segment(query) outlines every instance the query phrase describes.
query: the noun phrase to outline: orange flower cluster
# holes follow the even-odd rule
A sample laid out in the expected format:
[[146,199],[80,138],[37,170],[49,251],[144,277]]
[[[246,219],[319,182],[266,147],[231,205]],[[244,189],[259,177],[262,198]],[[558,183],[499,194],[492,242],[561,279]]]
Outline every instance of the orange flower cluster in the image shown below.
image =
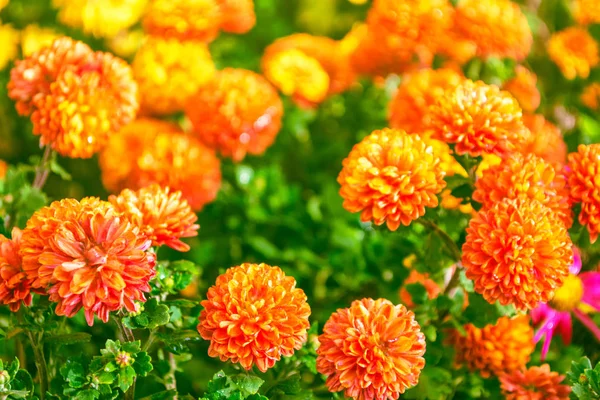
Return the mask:
[[47,291],[50,301],[57,302],[56,314],[72,317],[83,307],[88,325],[93,325],[95,315],[107,323],[110,312],[124,308],[134,313],[140,308],[134,301],[145,301],[144,293],[150,290],[148,282],[154,276],[155,255],[149,251],[151,242],[131,223],[109,203],[95,198],[85,198],[80,202],[73,199],[61,200],[39,210],[31,217],[22,235],[20,249],[23,261],[23,267],[34,288]]
[[319,336],[320,346],[317,350],[317,370],[327,377],[326,384],[331,392],[343,391],[346,396],[356,399],[375,400],[396,399],[409,388],[417,384],[420,373],[425,364],[424,355],[426,346],[425,338],[412,312],[407,310],[403,305],[395,305],[384,299],[363,299],[352,302],[349,308],[336,310],[324,325],[323,334]]
[[132,65],[134,75],[139,85],[141,111],[146,114],[164,115],[182,111],[189,100],[199,89],[214,77],[215,67],[206,44],[202,42],[193,40],[181,41],[177,39],[151,36],[147,38],[135,55]]
[[596,111],[600,109],[600,83],[592,83],[585,88],[581,96],[581,101],[584,105],[593,110]]
[[474,281],[475,290],[491,303],[498,301],[503,305],[512,304],[518,309],[532,309],[540,303],[549,301],[568,275],[573,259],[572,244],[564,223],[556,216],[554,211],[538,201],[524,198],[511,199],[506,198],[480,211],[468,224],[466,241],[463,247],[462,262],[466,270],[466,276]]
[[587,226],[591,242],[595,242],[600,232],[600,182],[597,177],[600,173],[600,144],[582,145],[578,146],[578,151],[568,155],[568,168],[569,166],[568,180],[571,198],[574,203],[581,203],[581,211],[579,215],[579,221],[582,225]]
[[574,16],[577,22],[582,25],[595,24],[600,23],[600,5],[597,1],[593,0],[574,0],[573,5],[573,10]]
[[523,121],[525,125],[531,132],[531,140],[525,148],[524,153],[532,153],[557,166],[561,166],[566,163],[567,155],[567,147],[560,130],[553,124],[545,119],[543,115],[535,114],[523,115]]
[[465,79],[462,75],[453,70],[444,68],[435,70],[428,68],[411,73],[406,74],[389,105],[389,120],[391,128],[402,129],[412,133],[421,133],[425,132],[430,123],[429,107],[436,103],[437,99],[445,94],[446,90],[455,88]]
[[175,38],[181,40],[193,39],[208,42],[216,38],[220,30],[233,33],[244,33],[252,29],[256,21],[253,0],[152,0],[143,20],[143,27],[149,34],[169,38]]
[[503,157],[523,147],[530,139],[530,132],[523,124],[522,111],[517,102],[508,92],[502,91],[495,85],[488,85],[480,81],[476,82],[465,80],[458,86],[449,88],[442,96],[438,96],[436,101],[429,109],[428,128],[433,131],[434,137],[450,143],[454,143],[457,154],[468,154],[475,157],[484,154],[496,154]]
[[534,112],[539,107],[541,100],[541,95],[536,85],[537,83],[537,75],[526,68],[520,65],[515,68],[515,76],[503,85],[503,89],[512,94],[518,101],[522,109],[527,112]]
[[88,158],[103,148],[112,134],[134,119],[138,109],[137,94],[137,85],[133,79],[130,67],[123,61],[107,53],[95,52],[83,43],[64,37],[54,41],[51,47],[46,47],[23,60],[17,62],[11,72],[11,79],[9,83],[9,96],[16,101],[17,111],[23,115],[31,115],[34,134],[41,135],[40,144],[50,146],[59,153],[65,156],[77,158]]
[[186,113],[200,139],[208,146],[218,150],[225,156],[230,157],[235,161],[241,161],[248,153],[256,155],[262,154],[274,141],[280,129],[283,112],[283,105],[275,88],[263,77],[251,71],[242,69],[227,68],[218,72],[213,80],[199,90],[190,100],[186,109]]
[[493,166],[485,170],[481,178],[476,181],[472,200],[482,203],[484,208],[489,208],[506,198],[511,199],[523,198],[538,201],[552,210],[564,223],[568,229],[572,224],[572,214],[566,178],[562,172],[558,171],[548,162],[532,154],[526,155],[516,154],[504,160],[500,165]]
[[423,274],[413,269],[410,273],[408,277],[404,280],[403,285],[400,289],[399,293],[399,297],[402,302],[407,308],[411,309],[415,307],[415,305],[410,294],[406,289],[405,286],[410,284],[419,283],[423,285],[428,295],[429,299],[434,299],[440,294],[441,290],[439,286],[436,282],[429,278],[429,274]]
[[568,400],[571,389],[568,385],[561,384],[565,377],[555,372],[551,371],[548,363],[539,367],[535,366],[528,369],[516,370],[508,374],[500,376],[501,388],[506,400],[525,400],[529,399],[534,400]]
[[591,69],[600,63],[599,49],[598,44],[585,28],[577,27],[571,27],[551,35],[547,45],[547,51],[549,56],[558,66],[566,78],[571,80],[577,77],[588,78]]
[[11,311],[15,312],[19,310],[21,303],[28,307],[31,304],[32,298],[31,292],[32,288],[32,280],[28,278],[22,267],[22,258],[20,253],[22,232],[17,228],[13,228],[12,233],[12,238],[8,239],[0,234],[0,304],[8,305]]
[[179,251],[187,251],[191,248],[179,238],[195,237],[200,226],[196,224],[197,217],[192,211],[187,201],[183,199],[180,191],[173,192],[168,188],[163,188],[155,184],[137,191],[125,189],[118,196],[110,195],[109,200],[117,210],[126,215],[134,225],[138,226],[141,232],[152,241],[153,246],[165,245]]
[[372,221],[377,225],[381,225],[385,222],[390,230],[395,230],[402,224],[407,226],[414,220],[425,214],[425,207],[436,207],[438,203],[437,195],[446,185],[444,178],[445,174],[440,165],[440,159],[419,135],[412,135],[400,130],[385,129],[374,131],[354,147],[343,163],[343,168],[337,179],[341,186],[340,194],[344,200],[343,207],[351,212],[361,212],[361,221]]
[[327,95],[341,92],[354,82],[355,76],[350,64],[349,55],[341,42],[325,37],[299,33],[278,39],[266,48],[262,60],[262,69],[266,77],[285,95],[292,96],[298,104],[311,106],[319,103],[325,99]]
[[138,119],[113,136],[100,156],[99,160],[104,186],[113,193],[128,188],[135,190],[140,189],[155,183],[163,187],[170,187],[173,191],[182,191],[182,196],[195,211],[201,210],[203,206],[215,199],[221,184],[220,162],[213,151],[204,146],[199,140],[182,132],[178,126],[164,121],[149,119]]
[[210,341],[208,354],[212,357],[218,357],[223,361],[230,360],[234,363],[239,363],[244,369],[250,370],[254,364],[260,371],[265,372],[270,368],[283,356],[290,356],[306,342],[310,311],[306,296],[302,290],[296,287],[296,279],[285,275],[281,269],[264,264],[252,264],[246,263],[229,269],[217,278],[216,284],[209,289],[206,300],[201,303],[204,308],[200,315],[197,329],[203,338]]
[[482,328],[478,328],[471,324],[464,325],[466,335],[462,336],[456,331],[450,336],[450,342],[454,345],[457,363],[464,363],[472,371],[478,370],[482,377],[486,378],[492,375],[500,376],[506,373],[510,373],[525,367],[535,347],[533,340],[533,329],[530,325],[528,316],[519,316],[514,318],[502,317],[493,325],[488,325]]

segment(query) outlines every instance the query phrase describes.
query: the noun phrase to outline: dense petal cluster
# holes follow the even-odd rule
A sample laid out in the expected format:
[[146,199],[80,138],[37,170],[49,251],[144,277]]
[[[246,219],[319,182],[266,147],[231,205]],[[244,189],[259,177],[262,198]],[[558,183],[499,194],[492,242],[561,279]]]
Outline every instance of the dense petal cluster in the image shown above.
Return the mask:
[[472,371],[478,370],[482,377],[486,378],[492,375],[498,376],[524,368],[534,350],[533,335],[533,329],[530,325],[528,316],[518,316],[513,318],[502,317],[493,325],[488,325],[482,328],[478,328],[471,324],[463,326],[466,333],[463,337],[458,331],[454,332],[450,339],[455,348],[456,359],[457,363],[464,363]]
[[397,399],[407,389],[417,384],[421,372],[425,364],[424,355],[426,348],[425,338],[413,313],[401,305],[395,305],[384,299],[363,299],[354,301],[349,308],[339,309],[328,319],[319,338],[320,345],[317,351],[317,370],[327,377],[326,384],[331,392],[343,391],[346,396],[356,399],[375,400]]
[[562,166],[566,163],[567,155],[567,147],[562,134],[558,127],[544,118],[544,116],[539,114],[528,114],[523,116],[523,121],[525,125],[531,132],[531,137],[530,141],[525,147],[524,153],[532,153],[542,158],[548,162],[558,166]]
[[504,160],[501,164],[489,168],[484,171],[482,177],[476,181],[472,198],[488,209],[496,203],[506,198],[512,199],[523,198],[538,201],[552,210],[565,224],[568,229],[572,223],[572,214],[566,178],[562,171],[557,171],[553,165],[542,159],[532,154],[526,155],[516,154]]
[[48,145],[64,156],[80,158],[88,158],[103,148],[112,134],[134,119],[138,109],[137,94],[137,87],[130,68],[125,62],[107,53],[93,52],[86,44],[64,37],[53,42],[52,46],[43,49],[16,64],[12,70],[9,85],[9,96],[17,102],[17,110],[24,115],[31,115],[34,134],[41,135],[40,144]]
[[295,278],[285,275],[281,269],[264,264],[252,264],[246,263],[229,269],[217,278],[216,284],[209,289],[206,300],[202,301],[203,309],[199,318],[198,330],[203,338],[210,341],[209,353],[210,357],[218,357],[223,361],[229,360],[234,363],[238,363],[248,371],[254,365],[263,372],[272,367],[283,356],[290,356],[302,347],[307,339],[307,331],[310,326],[308,319],[311,311],[305,294],[301,289],[297,288]]
[[581,102],[586,106],[591,109],[596,111],[600,109],[600,83],[594,82],[596,83],[592,83],[585,88],[581,96]]
[[527,369],[517,370],[505,375],[500,376],[501,389],[506,400],[568,400],[571,390],[570,386],[561,383],[566,378],[556,372],[551,371],[548,363],[541,366],[534,366]]
[[444,68],[435,70],[427,68],[407,75],[403,79],[389,105],[389,120],[391,128],[403,129],[408,132],[421,133],[425,131],[428,125],[429,114],[428,109],[436,102],[438,97],[443,95],[448,89],[457,87],[464,79],[459,73],[453,70]]
[[191,40],[183,41],[158,37],[148,37],[137,52],[132,65],[133,72],[139,86],[141,110],[144,114],[169,114],[183,110],[189,99],[204,85],[214,77],[215,67],[207,46],[204,42]]
[[220,162],[213,150],[206,147],[196,138],[183,133],[178,126],[164,121],[149,119],[139,119],[122,129],[118,135],[114,135],[105,149],[100,155],[99,161],[104,185],[110,191],[117,192],[127,188],[134,190],[140,189],[155,183],[173,190],[182,192],[182,196],[194,210],[198,211],[206,204],[214,200],[219,190],[221,182]]
[[503,305],[512,304],[518,309],[533,309],[540,302],[546,302],[551,299],[556,289],[561,286],[569,271],[573,258],[572,244],[563,221],[550,209],[537,200],[506,198],[481,211],[468,224],[466,241],[463,247],[462,262],[466,270],[466,276],[474,281],[475,291],[481,294],[490,303],[498,301]]
[[590,35],[586,29],[579,27],[571,27],[563,30],[552,35],[547,44],[547,51],[549,56],[558,66],[566,78],[571,80],[577,77],[588,78],[591,69],[599,64],[600,60],[598,42]]
[[539,107],[541,100],[541,95],[536,85],[537,83],[537,78],[536,74],[524,67],[520,65],[515,68],[515,76],[503,85],[503,89],[512,94],[518,101],[522,109],[526,112],[534,112]]
[[568,176],[568,180],[571,198],[574,203],[581,203],[581,211],[579,215],[579,221],[582,225],[587,226],[591,242],[595,242],[600,232],[600,182],[597,177],[600,173],[600,144],[582,145],[578,146],[578,151],[568,155],[568,165],[570,170]]
[[410,273],[408,277],[404,280],[403,285],[400,289],[399,293],[399,297],[402,302],[406,307],[410,309],[416,307],[409,292],[405,287],[407,285],[418,283],[422,284],[426,291],[429,299],[434,299],[440,294],[441,290],[440,286],[433,280],[429,278],[429,274],[423,274],[413,269]]
[[198,136],[206,145],[219,151],[225,156],[230,157],[235,161],[241,161],[247,154],[260,155],[273,143],[280,129],[283,112],[283,105],[275,88],[262,76],[248,70],[231,68],[227,68],[218,72],[213,80],[199,90],[190,100],[186,109],[186,113],[192,123],[194,129]]
[[517,102],[508,92],[502,91],[495,85],[488,85],[480,81],[476,82],[465,80],[461,84],[446,91],[443,96],[438,96],[436,101],[429,110],[428,128],[434,132],[434,137],[456,145],[454,150],[459,154],[468,154],[472,156],[479,156],[483,154],[495,154],[503,156],[522,148],[530,139],[530,132],[524,125],[522,119],[522,111]]
[[600,23],[600,3],[594,0],[573,0],[573,13],[575,18],[578,23],[582,25],[595,24]]
[[20,252],[22,232],[17,228],[13,228],[11,240],[0,234],[0,304],[8,305],[11,311],[15,312],[19,310],[21,304],[28,306],[31,304],[32,298],[31,292],[32,288],[32,279],[28,278],[22,266],[22,258]]
[[133,223],[139,227],[141,232],[152,241],[153,246],[165,245],[179,251],[188,251],[190,247],[179,239],[196,236],[199,227],[196,223],[197,217],[192,211],[187,201],[183,199],[181,191],[171,191],[168,187],[163,188],[156,184],[134,191],[125,188],[118,196],[110,195],[109,200],[117,210],[126,215]]
[[401,130],[386,129],[374,131],[354,147],[343,163],[343,168],[337,179],[341,186],[340,194],[344,200],[343,207],[350,212],[361,212],[361,221],[372,221],[377,225],[387,224],[389,230],[395,230],[402,224],[406,226],[416,219],[424,215],[426,207],[436,207],[438,203],[437,195],[446,185],[444,179],[445,173],[440,166],[440,158],[426,142],[417,135],[411,135]]
[[148,0],[129,0],[107,1],[101,2],[94,0],[53,0],[53,5],[59,9],[58,18],[62,23],[68,26],[81,29],[85,32],[99,37],[105,37],[109,38],[130,27],[139,21],[148,3]]
[[459,0],[457,5],[454,20],[454,28],[460,37],[475,43],[477,48],[477,55],[485,58],[489,57],[510,58],[520,61],[527,57],[530,51],[533,41],[532,33],[526,17],[517,4],[509,0]]
[[23,267],[28,277],[33,280],[33,287],[46,290],[51,301],[57,302],[56,314],[72,317],[83,307],[88,325],[93,325],[95,315],[107,323],[110,311],[117,311],[124,308],[131,312],[137,311],[139,307],[134,301],[145,301],[144,293],[150,290],[148,282],[154,275],[155,256],[149,249],[152,243],[143,234],[109,203],[95,198],[85,198],[80,201],[69,199],[58,201],[37,211],[28,222],[21,239],[21,252],[23,259]]

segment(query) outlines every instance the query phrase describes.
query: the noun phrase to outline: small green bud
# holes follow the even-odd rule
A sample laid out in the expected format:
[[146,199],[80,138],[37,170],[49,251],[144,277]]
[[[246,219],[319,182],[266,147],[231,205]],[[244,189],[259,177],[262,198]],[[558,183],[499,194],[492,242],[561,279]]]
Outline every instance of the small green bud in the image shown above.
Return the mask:
[[4,386],[5,385],[10,382],[10,375],[7,370],[4,370],[0,371],[0,387]]

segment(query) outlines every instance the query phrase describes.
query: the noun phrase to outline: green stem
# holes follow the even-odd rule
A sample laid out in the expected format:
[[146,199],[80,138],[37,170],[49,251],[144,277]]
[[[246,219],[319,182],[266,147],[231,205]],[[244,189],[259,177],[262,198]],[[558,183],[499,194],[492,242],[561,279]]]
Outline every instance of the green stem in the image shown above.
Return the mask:
[[460,250],[452,238],[436,224],[434,222],[421,218],[416,220],[416,222],[429,229],[433,231],[441,238],[454,261],[460,262],[461,258],[461,252]]
[[[124,325],[120,316],[115,316],[114,320],[121,334],[125,341],[130,342],[135,341],[135,337],[131,329]],[[124,395],[124,400],[135,400],[135,393],[136,379],[135,377],[131,386],[128,391]]]
[[45,400],[46,393],[48,389],[48,377],[47,366],[44,354],[43,341],[43,332],[38,334],[37,339],[32,331],[27,331],[27,333],[31,343],[35,359],[35,363],[38,371],[38,376],[40,383],[40,400]]
[[49,145],[46,147],[40,163],[36,169],[36,174],[32,186],[35,188],[41,189],[45,184],[48,177],[50,171],[48,167],[48,164],[51,158],[53,151]]
[[[168,360],[170,368],[168,375],[165,378],[165,388],[168,390],[176,390],[177,388],[175,373],[177,369],[177,363],[174,354],[168,352]],[[177,396],[175,396],[173,400],[177,400]]]
[[150,334],[146,342],[142,348],[143,353],[144,352],[148,352],[151,346],[154,342],[156,338],[155,332],[156,334],[156,329],[153,329],[150,333]]

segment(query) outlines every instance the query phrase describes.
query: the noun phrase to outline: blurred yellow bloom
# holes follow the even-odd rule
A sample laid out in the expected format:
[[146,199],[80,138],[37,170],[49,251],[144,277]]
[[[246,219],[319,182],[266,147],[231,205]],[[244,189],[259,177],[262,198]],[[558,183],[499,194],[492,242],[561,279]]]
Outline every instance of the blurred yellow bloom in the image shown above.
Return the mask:
[[119,31],[127,29],[139,21],[147,5],[148,0],[105,0],[101,1],[95,0],[53,0],[53,5],[59,9],[58,19],[65,25],[81,29],[86,33],[99,37],[105,37],[110,38],[116,35]]
[[570,80],[574,79],[578,76],[585,79],[589,76],[591,68],[595,67],[600,62],[598,45],[594,38],[590,35],[586,29],[579,27],[571,27],[553,34],[548,42],[547,49],[549,57],[556,63],[566,78]]
[[9,0],[0,0],[0,10],[1,10],[8,4]]
[[145,35],[142,29],[135,29],[137,30],[123,31],[112,38],[108,39],[106,45],[113,53],[121,57],[126,58],[131,56],[136,53],[142,44]]
[[52,29],[39,27],[38,25],[29,25],[21,31],[21,48],[24,57],[27,57],[39,50],[43,47],[50,46],[54,40],[62,36]]
[[9,166],[8,165],[4,160],[0,160],[0,180],[5,178],[3,177],[5,177]]
[[348,0],[350,3],[359,5],[364,4],[369,0]]
[[480,178],[483,176],[483,172],[487,169],[493,166],[500,165],[502,162],[502,158],[494,154],[485,154],[482,156],[482,160],[478,166],[476,173],[477,177]]
[[584,105],[594,110],[598,110],[600,105],[600,83],[593,83],[585,88],[581,96],[581,100]]
[[18,54],[19,32],[10,25],[0,25],[0,43],[2,44],[0,48],[0,70],[4,69],[8,64],[12,60],[16,58]]
[[574,16],[577,22],[582,25],[592,24],[596,23],[600,23],[600,3],[596,0],[575,0],[573,4],[573,8]]
[[138,82],[141,102],[142,113],[163,115],[181,111],[190,97],[196,93],[200,87],[207,83],[214,76],[215,67],[206,44],[200,41],[192,40],[181,41],[177,39],[168,39],[150,36],[143,44],[137,53],[132,64],[135,78]]

